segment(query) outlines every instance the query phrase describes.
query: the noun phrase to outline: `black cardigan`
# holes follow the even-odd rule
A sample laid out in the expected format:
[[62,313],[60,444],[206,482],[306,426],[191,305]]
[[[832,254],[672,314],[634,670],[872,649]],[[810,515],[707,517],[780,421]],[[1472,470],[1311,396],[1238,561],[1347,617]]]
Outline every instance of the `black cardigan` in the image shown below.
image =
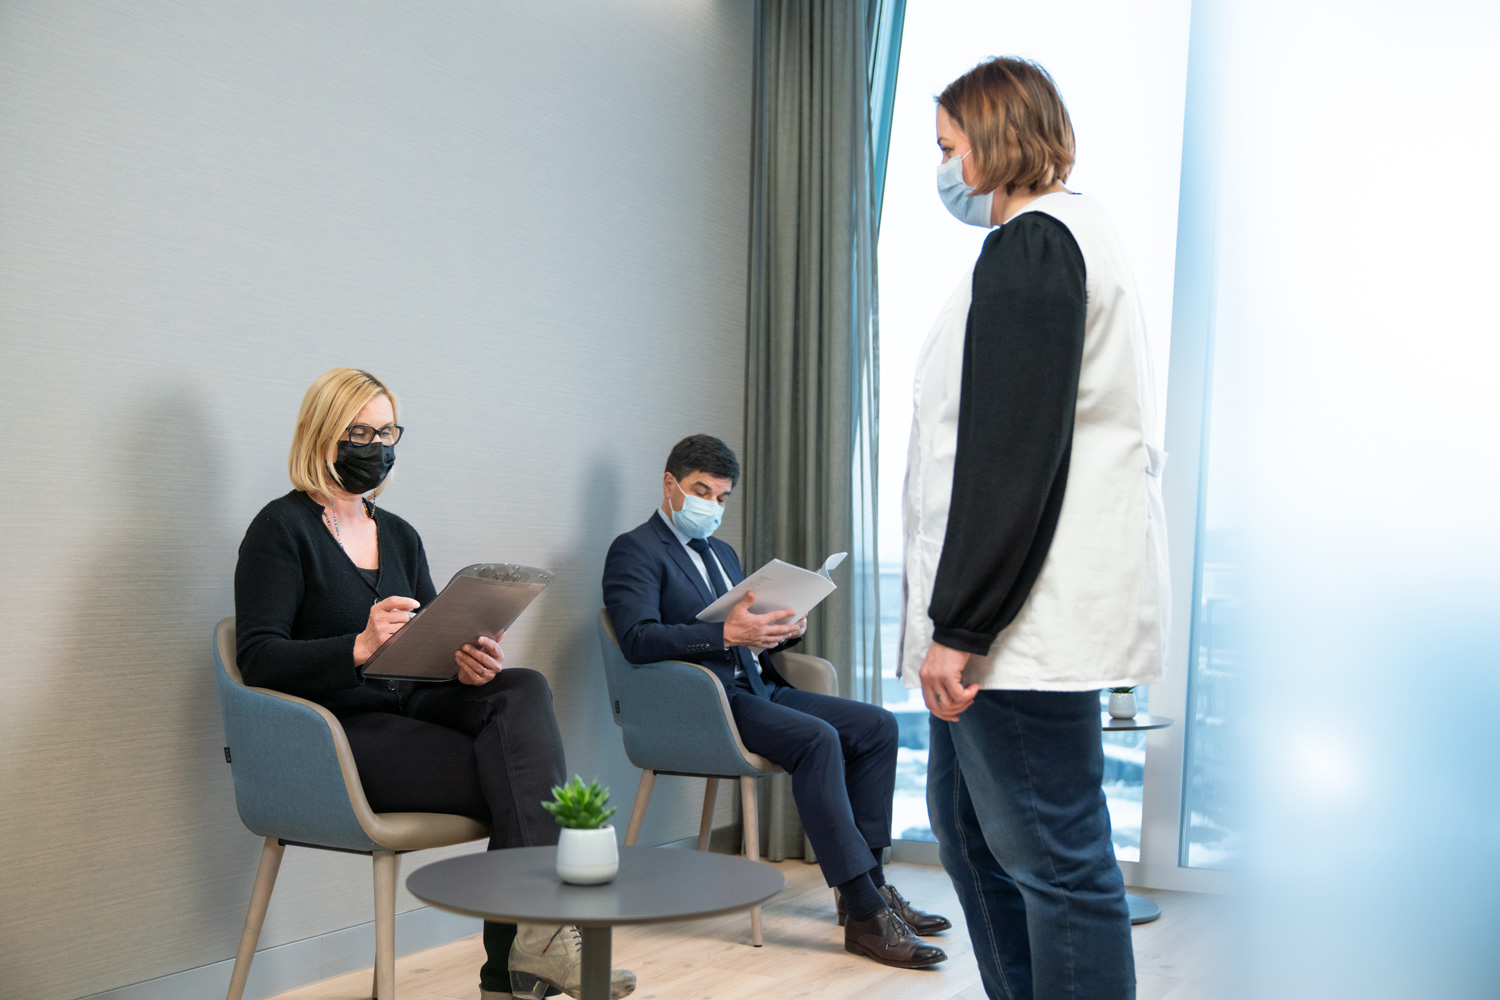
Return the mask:
[[1030,593],[1052,543],[1065,492],[1083,354],[1087,303],[1085,262],[1074,237],[1062,222],[1041,212],[1025,212],[987,236],[973,274],[972,299],[966,328],[956,449],[949,517],[929,608],[936,643],[974,654],[986,654],[1000,631],[1013,621]]
[[340,715],[371,711],[398,711],[402,683],[364,678],[352,659],[355,637],[366,628],[370,605],[389,596],[413,597],[426,606],[436,595],[419,535],[406,521],[382,508],[375,508],[380,566],[375,584],[368,582],[323,524],[321,506],[296,489],[266,505],[254,519],[241,543],[235,575],[235,596],[238,664],[245,682],[314,700]]

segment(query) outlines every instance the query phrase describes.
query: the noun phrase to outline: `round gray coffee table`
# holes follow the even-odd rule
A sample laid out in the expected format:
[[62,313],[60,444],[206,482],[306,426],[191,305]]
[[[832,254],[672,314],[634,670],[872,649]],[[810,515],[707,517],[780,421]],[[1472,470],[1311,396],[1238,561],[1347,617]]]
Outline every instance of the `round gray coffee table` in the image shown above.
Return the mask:
[[[1167,728],[1173,724],[1173,719],[1141,713],[1130,719],[1115,719],[1106,713],[1101,713],[1101,725],[1104,733],[1149,730]],[[1160,917],[1161,913],[1159,905],[1153,901],[1127,892],[1126,897],[1132,925],[1154,921]]]
[[786,886],[781,873],[766,865],[735,856],[675,848],[621,847],[619,872],[612,882],[591,887],[562,884],[555,871],[556,847],[528,847],[483,852],[442,860],[415,870],[406,881],[412,895],[440,909],[496,921],[578,925],[582,936],[582,1000],[608,1000],[611,963],[611,929],[613,925],[663,922],[747,909],[768,900]]

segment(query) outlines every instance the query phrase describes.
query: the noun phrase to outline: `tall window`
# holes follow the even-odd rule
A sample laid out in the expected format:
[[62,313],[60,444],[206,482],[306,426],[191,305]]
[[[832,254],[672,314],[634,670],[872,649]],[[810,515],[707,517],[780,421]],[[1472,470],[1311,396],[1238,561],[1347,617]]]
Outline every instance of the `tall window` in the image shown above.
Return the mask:
[[[947,83],[990,55],[1014,54],[1037,60],[1054,75],[1078,133],[1078,161],[1068,187],[1094,195],[1110,212],[1128,249],[1142,292],[1158,375],[1158,395],[1164,401],[1168,330],[1170,324],[1189,0],[1151,0],[1127,6],[1105,0],[1085,0],[1061,17],[1055,8],[1026,9],[972,0],[931,0],[907,5],[883,204],[879,253],[881,342],[879,539],[881,567],[883,698],[899,720],[901,736],[893,832],[899,840],[932,840],[925,804],[927,713],[919,691],[908,691],[895,675],[900,604],[901,496],[911,415],[912,377],[916,356],[939,307],[959,282],[966,282],[987,232],[953,220],[936,197],[934,172],[939,161],[934,133],[935,97]],[[1145,747],[1144,734],[1112,734],[1106,743],[1106,780],[1119,857],[1138,858]]]

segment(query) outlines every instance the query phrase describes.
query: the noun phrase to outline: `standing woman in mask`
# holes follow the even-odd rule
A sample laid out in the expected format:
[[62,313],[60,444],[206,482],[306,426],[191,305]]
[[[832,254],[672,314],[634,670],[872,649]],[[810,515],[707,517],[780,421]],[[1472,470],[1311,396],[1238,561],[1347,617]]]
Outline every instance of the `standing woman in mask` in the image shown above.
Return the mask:
[[1103,791],[1099,689],[1160,679],[1168,587],[1151,372],[1137,290],[1115,230],[1097,203],[1064,187],[1075,157],[1069,116],[1050,76],[1033,62],[997,57],[950,83],[937,100],[938,190],[949,211],[966,223],[994,229],[928,335],[918,360],[906,491],[902,673],[908,687],[921,686],[931,717],[928,805],[942,860],[958,892],[989,997],[1121,1000],[1136,995],[1130,924]]
[[[366,371],[338,367],[319,376],[303,398],[290,453],[292,490],[257,513],[241,544],[235,578],[238,661],[245,682],[317,701],[340,718],[367,797],[375,812],[442,812],[474,816],[491,826],[490,849],[558,843],[557,823],[540,805],[565,778],[564,752],[546,679],[534,670],[504,666],[498,637],[480,636],[454,652],[456,679],[436,684],[365,678],[361,668],[380,646],[436,595],[421,540],[409,523],[374,504],[392,467],[403,429],[397,422],[396,399],[384,383]],[[480,971],[482,996],[543,995],[549,981],[577,997],[580,977],[577,928],[485,923],[483,938],[488,959]],[[634,989],[634,974],[617,970],[612,977],[612,996],[622,997]]]

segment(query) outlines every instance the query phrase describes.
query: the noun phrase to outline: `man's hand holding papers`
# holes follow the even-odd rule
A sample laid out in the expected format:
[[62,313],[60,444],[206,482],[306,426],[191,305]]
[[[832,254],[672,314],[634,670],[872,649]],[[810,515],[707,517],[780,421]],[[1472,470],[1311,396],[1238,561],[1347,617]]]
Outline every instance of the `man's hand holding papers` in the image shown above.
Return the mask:
[[743,597],[733,606],[725,620],[724,639],[726,647],[743,646],[758,649],[771,649],[791,639],[800,637],[806,630],[806,617],[794,623],[790,622],[795,613],[789,609],[775,610],[761,614],[756,614],[750,610],[755,601],[754,591],[747,591]]

